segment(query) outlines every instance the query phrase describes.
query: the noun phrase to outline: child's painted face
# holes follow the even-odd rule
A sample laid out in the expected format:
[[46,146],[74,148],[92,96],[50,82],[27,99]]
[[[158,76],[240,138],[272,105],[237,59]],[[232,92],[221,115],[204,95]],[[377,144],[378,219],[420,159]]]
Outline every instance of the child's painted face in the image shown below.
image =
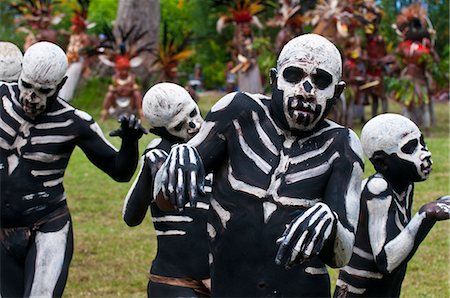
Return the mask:
[[405,136],[400,140],[399,145],[399,149],[397,153],[398,157],[402,160],[406,167],[410,163],[410,168],[409,173],[414,174],[412,178],[417,177],[412,181],[421,181],[426,180],[431,172],[432,168],[431,152],[428,149],[424,140],[423,136],[418,129]]

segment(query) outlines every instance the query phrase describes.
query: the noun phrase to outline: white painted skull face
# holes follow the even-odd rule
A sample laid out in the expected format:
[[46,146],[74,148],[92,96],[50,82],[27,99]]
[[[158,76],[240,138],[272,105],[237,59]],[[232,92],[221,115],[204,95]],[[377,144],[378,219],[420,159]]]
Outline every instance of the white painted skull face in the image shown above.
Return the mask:
[[336,86],[340,81],[342,73],[342,62],[340,54],[338,50],[332,43],[322,36],[315,34],[306,34],[297,37],[288,42],[283,48],[279,56],[277,63],[277,88],[283,92],[283,112],[290,129],[305,131],[310,130],[316,126],[318,122],[326,116],[327,108],[330,108],[332,104]]
[[49,99],[57,95],[58,84],[62,82],[68,66],[68,62],[64,51],[58,46],[52,43],[46,42],[38,42],[30,47],[25,53],[23,61],[22,71],[20,75],[18,85],[20,92],[20,102],[24,110],[30,117],[34,118],[45,110],[49,103]]
[[18,47],[12,43],[8,42],[0,42],[0,81],[9,82],[13,82],[17,81],[22,67],[22,63],[23,57],[22,53]]
[[422,181],[427,179],[432,169],[432,165],[431,154],[427,147],[422,134],[417,126],[412,121],[405,117],[397,114],[388,114],[390,113],[377,116],[368,121],[362,130],[361,137],[361,142],[365,153],[370,159],[376,151],[383,151],[390,155],[395,154],[399,159],[399,167],[404,167],[405,175],[412,176],[411,181]]
[[187,141],[197,134],[203,122],[198,106],[186,90],[182,87],[173,83],[159,83],[148,90],[143,99],[143,111],[146,118],[153,127],[163,127],[172,135]]

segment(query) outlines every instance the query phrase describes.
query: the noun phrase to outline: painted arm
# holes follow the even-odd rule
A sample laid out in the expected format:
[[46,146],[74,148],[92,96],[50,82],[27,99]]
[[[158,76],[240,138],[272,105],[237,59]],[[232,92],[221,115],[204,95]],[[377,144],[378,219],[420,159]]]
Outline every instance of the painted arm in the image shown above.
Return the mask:
[[323,200],[299,215],[291,222],[283,235],[279,240],[280,246],[276,258],[276,263],[281,264],[283,258],[288,255],[285,266],[289,267],[296,263],[300,263],[318,254],[324,262],[332,267],[341,267],[347,264],[350,259],[354,242],[359,210],[359,203],[363,173],[362,150],[360,143],[356,135],[350,130],[349,139],[349,145],[345,151],[335,152],[333,156],[338,156],[333,163],[332,171]]
[[162,165],[167,157],[168,154],[164,151],[159,149],[154,149],[147,152],[141,159],[141,167],[138,176],[131,187],[125,199],[123,210],[123,218],[128,226],[138,226],[144,219],[149,205],[152,201],[153,187],[153,183],[156,173]]
[[392,273],[397,268],[401,265],[409,261],[415,253],[418,247],[432,228],[436,221],[445,220],[450,219],[450,196],[442,197],[435,201],[428,203],[421,207],[411,220],[401,232],[391,240],[387,239],[387,236],[392,227],[388,226],[388,216],[396,216],[389,213],[389,205],[394,204],[392,196],[388,196],[381,198],[373,198],[367,201],[367,205],[369,217],[369,237],[376,264],[380,272],[384,274]]
[[121,126],[115,131],[111,132],[110,136],[119,136],[122,140],[121,148],[118,152],[105,138],[98,124],[92,121],[90,125],[86,125],[86,121],[81,129],[79,146],[83,151],[91,162],[115,180],[119,182],[126,182],[130,180],[136,168],[139,159],[138,146],[138,139],[145,133],[145,129],[140,124],[140,120],[133,115],[129,117],[121,116],[119,120]]

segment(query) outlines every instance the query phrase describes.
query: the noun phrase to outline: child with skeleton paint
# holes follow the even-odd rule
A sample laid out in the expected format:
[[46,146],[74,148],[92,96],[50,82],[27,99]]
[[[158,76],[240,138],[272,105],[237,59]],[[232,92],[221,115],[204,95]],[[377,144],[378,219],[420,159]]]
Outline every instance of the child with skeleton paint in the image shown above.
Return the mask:
[[432,166],[431,154],[418,127],[410,120],[400,115],[394,114],[382,114],[370,120],[362,129],[361,140],[364,151],[374,166],[376,173],[363,181],[363,188],[361,196],[361,206],[355,244],[351,259],[348,265],[341,269],[336,285],[335,297],[399,297],[408,262],[412,258],[418,247],[437,221],[450,219],[450,196],[445,196],[422,206],[415,215],[411,217],[414,187],[414,183],[426,180],[431,172]]
[[62,49],[56,45],[48,42],[38,42],[30,47],[23,56],[22,67],[17,82],[8,83],[0,81],[0,98],[2,102],[0,106],[1,123],[0,128],[0,205],[1,218],[0,231],[0,297],[61,297],[64,290],[73,253],[73,232],[71,216],[68,207],[63,182],[66,169],[71,155],[76,146],[82,149],[90,161],[116,181],[125,182],[130,180],[138,163],[138,140],[144,132],[139,120],[133,117],[121,119],[121,127],[113,133],[122,138],[121,149],[117,150],[107,141],[98,125],[90,115],[73,107],[57,96],[67,77],[65,75],[68,64],[66,55]]
[[335,45],[323,37],[315,34],[305,34],[291,40],[283,48],[278,58],[277,67],[271,71],[272,98],[260,94],[240,93],[228,93],[212,107],[198,134],[187,143],[173,147],[162,168],[157,172],[154,192],[182,210],[189,200],[194,206],[202,187],[204,174],[212,171],[214,176],[207,227],[210,240],[211,295],[218,297],[330,297],[330,283],[326,265],[342,267],[350,260],[359,209],[360,190],[363,172],[362,146],[354,132],[325,118],[346,84],[341,81],[342,69],[341,55]]
[[[153,182],[156,172],[164,162],[172,146],[188,141],[198,132],[203,121],[196,103],[185,89],[175,83],[159,83],[148,90],[143,99],[143,111],[146,118],[153,128],[149,130],[159,137],[149,144],[141,159],[141,166],[139,174],[126,197],[123,210],[123,220],[130,226],[136,226],[142,223],[149,207],[157,239],[157,253],[151,266],[147,291],[148,297],[200,297],[209,296],[209,264],[208,257],[209,251],[206,227],[207,213],[209,206],[208,196],[199,196],[196,207],[186,206],[183,212],[179,212],[167,204],[165,200],[159,201],[152,201],[153,193]],[[205,192],[210,193],[211,177],[206,181],[208,188]]]

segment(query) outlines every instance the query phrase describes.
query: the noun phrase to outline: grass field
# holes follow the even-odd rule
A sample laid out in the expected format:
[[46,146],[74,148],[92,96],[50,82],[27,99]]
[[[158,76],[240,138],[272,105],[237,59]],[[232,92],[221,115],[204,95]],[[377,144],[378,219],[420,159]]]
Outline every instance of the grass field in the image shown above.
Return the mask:
[[[76,149],[71,159],[65,178],[65,187],[73,220],[75,240],[75,251],[64,296],[69,297],[146,297],[147,273],[156,250],[155,235],[149,215],[139,227],[129,228],[121,219],[123,200],[132,182],[126,183],[117,183],[92,165],[80,150]],[[403,286],[402,297],[450,297],[449,282],[450,221],[437,223],[408,265],[408,270]],[[414,212],[427,202],[449,193],[449,103],[436,104],[438,123],[431,131],[431,136],[425,139],[433,155],[433,171],[429,180],[416,184]],[[107,80],[96,79],[84,84],[73,101],[73,105],[91,114],[95,119],[99,119],[101,105],[107,86]],[[203,114],[218,98],[217,94],[200,98],[200,104]],[[105,134],[117,127],[117,123],[113,119],[100,124]],[[154,136],[146,135],[140,141],[141,152]],[[365,177],[374,172],[372,166],[366,161]],[[390,102],[390,112],[400,112],[399,106]],[[120,144],[120,139],[107,137],[117,148]],[[334,285],[337,271],[331,269],[331,280]],[[359,135],[360,125],[354,128]]]

